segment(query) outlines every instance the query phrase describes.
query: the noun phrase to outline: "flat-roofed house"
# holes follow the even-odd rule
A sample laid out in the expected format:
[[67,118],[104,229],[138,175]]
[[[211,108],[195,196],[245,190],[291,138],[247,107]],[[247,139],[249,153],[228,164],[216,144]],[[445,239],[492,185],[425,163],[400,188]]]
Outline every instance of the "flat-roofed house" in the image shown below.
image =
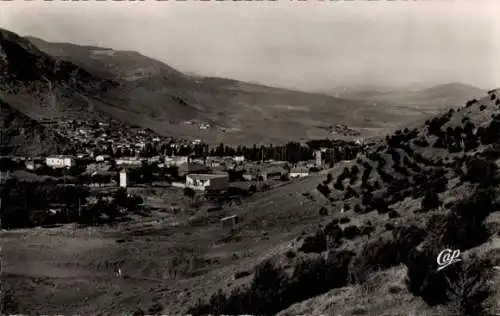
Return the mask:
[[47,166],[54,168],[69,168],[73,166],[75,164],[74,159],[71,158],[73,157],[65,156],[49,156],[48,158],[47,156],[45,162]]
[[188,163],[190,160],[188,156],[171,156],[169,157],[165,157],[165,161],[164,162],[166,166],[179,166],[184,164],[188,164]]
[[229,174],[190,174],[186,176],[186,186],[195,190],[199,190],[204,191],[208,190],[219,191],[227,189],[229,186]]
[[298,178],[305,177],[309,176],[309,169],[305,167],[297,167],[291,169],[289,175],[290,178]]
[[124,157],[116,159],[116,165],[121,166],[137,166],[137,167],[142,165],[142,160],[136,157]]

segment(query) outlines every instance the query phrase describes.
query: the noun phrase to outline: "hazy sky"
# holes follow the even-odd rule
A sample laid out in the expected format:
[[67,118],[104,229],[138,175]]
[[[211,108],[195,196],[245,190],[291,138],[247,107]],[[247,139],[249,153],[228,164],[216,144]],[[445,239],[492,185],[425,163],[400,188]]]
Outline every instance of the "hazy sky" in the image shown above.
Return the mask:
[[53,2],[41,1],[22,1],[2,2],[0,9],[0,26],[23,35],[31,35],[50,41],[97,45],[125,50],[135,50],[164,62],[182,71],[205,75],[227,77],[301,89],[327,89],[335,86],[353,84],[392,84],[465,82],[484,88],[500,87],[500,7],[500,0],[404,1],[310,1],[301,2],[286,0],[255,2],[210,1],[160,2],[149,0],[142,2],[65,2],[57,0]]

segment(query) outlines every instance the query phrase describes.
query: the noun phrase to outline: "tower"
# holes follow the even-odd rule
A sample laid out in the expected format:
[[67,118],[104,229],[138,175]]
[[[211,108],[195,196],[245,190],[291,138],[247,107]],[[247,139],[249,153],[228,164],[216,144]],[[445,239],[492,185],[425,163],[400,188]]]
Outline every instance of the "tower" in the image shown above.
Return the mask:
[[125,169],[123,169],[120,171],[119,186],[125,188],[127,187],[127,173]]
[[315,157],[316,163],[315,161],[316,167],[321,168],[322,166],[322,157],[321,152],[320,150],[316,150],[315,153]]

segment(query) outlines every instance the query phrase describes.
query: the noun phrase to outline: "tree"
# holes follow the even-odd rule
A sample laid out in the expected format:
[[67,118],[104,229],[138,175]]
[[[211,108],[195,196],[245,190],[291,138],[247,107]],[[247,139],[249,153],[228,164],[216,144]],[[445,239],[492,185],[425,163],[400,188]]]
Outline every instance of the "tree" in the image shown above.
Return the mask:
[[183,192],[185,197],[186,196],[188,197],[192,200],[193,200],[196,194],[196,193],[192,188],[186,187]]
[[421,204],[421,208],[424,210],[428,210],[438,208],[441,204],[441,202],[437,193],[433,190],[429,190],[426,194],[422,200]]

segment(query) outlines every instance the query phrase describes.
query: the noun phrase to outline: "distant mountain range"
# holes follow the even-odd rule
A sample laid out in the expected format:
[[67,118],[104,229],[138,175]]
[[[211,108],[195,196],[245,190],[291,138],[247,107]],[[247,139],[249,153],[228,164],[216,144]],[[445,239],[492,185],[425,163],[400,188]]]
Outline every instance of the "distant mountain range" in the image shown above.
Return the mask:
[[[149,128],[162,135],[189,138],[200,138],[213,143],[225,142],[229,144],[276,143],[294,140],[329,137],[336,124],[344,124],[366,136],[380,133],[406,121],[415,120],[423,115],[421,109],[409,107],[403,108],[393,106],[394,102],[387,102],[388,95],[378,94],[374,96],[384,104],[373,108],[372,94],[366,96],[347,94],[337,97],[323,93],[308,93],[221,78],[214,78],[188,75],[161,62],[131,51],[117,51],[112,49],[63,43],[51,43],[32,37],[21,37],[9,31],[0,29],[0,71],[4,74],[0,87],[1,97],[14,108],[34,119],[64,117],[115,118],[123,122]],[[456,90],[439,88],[428,100],[440,95],[457,94]],[[207,130],[198,128],[201,122],[211,125]],[[458,99],[463,103],[462,94]]]
[[387,104],[395,106],[409,107],[432,112],[439,111],[443,108],[460,105],[473,98],[478,98],[483,96],[486,91],[482,89],[466,84],[455,82],[453,83],[443,84],[431,87],[427,87],[423,85],[415,85],[397,88],[372,86],[370,87],[340,87],[332,90],[330,94],[335,96],[357,100],[366,101],[382,104]]

